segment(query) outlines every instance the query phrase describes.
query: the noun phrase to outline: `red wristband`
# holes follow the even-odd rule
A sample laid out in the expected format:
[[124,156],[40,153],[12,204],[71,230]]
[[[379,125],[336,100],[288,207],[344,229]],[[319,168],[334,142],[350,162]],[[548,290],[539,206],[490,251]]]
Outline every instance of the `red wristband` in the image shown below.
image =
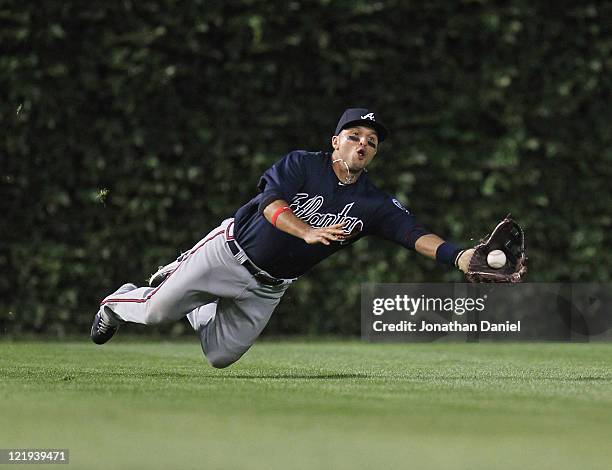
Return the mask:
[[271,218],[271,222],[274,227],[276,227],[276,223],[278,218],[283,212],[287,211],[291,211],[291,207],[285,206],[277,209],[274,213]]

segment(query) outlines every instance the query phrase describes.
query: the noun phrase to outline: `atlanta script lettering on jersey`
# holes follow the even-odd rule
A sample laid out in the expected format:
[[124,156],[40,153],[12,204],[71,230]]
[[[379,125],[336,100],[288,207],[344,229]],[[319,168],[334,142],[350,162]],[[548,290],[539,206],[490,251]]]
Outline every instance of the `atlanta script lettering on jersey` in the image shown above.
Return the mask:
[[356,217],[352,217],[348,215],[355,202],[347,203],[339,213],[323,213],[317,212],[322,206],[325,200],[322,196],[318,195],[310,197],[309,193],[297,193],[292,200],[290,206],[296,216],[310,225],[316,227],[325,227],[340,223],[345,223],[344,231],[348,233],[355,233],[362,230],[364,224],[362,220]]

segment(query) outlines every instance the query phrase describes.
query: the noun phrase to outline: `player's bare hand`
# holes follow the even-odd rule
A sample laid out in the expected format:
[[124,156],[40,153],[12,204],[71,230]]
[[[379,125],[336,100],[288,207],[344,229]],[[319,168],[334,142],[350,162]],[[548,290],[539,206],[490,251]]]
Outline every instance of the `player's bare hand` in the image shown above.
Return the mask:
[[320,228],[311,227],[303,237],[305,242],[309,244],[315,244],[320,243],[326,245],[330,245],[331,242],[344,240],[343,239],[347,236],[343,229],[344,224],[342,223]]
[[465,250],[461,255],[457,261],[458,268],[462,271],[462,272],[467,273],[469,266],[470,261],[475,250],[472,248]]

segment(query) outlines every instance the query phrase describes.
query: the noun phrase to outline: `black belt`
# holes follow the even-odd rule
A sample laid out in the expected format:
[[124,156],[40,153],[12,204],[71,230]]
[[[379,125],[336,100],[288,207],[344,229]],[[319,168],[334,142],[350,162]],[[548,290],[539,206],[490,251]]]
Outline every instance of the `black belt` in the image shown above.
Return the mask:
[[[258,268],[246,257],[245,260],[241,263],[257,281],[264,285],[271,286],[277,286],[283,284],[285,280],[272,277],[268,275],[264,272]],[[239,247],[234,240],[228,240],[227,243],[233,255],[236,256],[240,251]]]

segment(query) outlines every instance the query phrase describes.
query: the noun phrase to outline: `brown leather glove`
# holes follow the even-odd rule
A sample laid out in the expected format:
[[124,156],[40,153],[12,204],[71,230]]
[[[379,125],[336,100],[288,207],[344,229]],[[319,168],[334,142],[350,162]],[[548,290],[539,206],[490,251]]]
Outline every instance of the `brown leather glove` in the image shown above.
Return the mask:
[[[482,239],[479,244],[473,248],[472,256],[468,258],[469,253],[472,249],[467,250],[458,257],[457,262],[459,268],[466,273],[466,278],[471,282],[477,283],[486,282],[513,283],[521,282],[527,270],[525,250],[524,231],[517,223],[508,216],[497,225],[491,234]],[[489,266],[487,262],[487,255],[494,250],[502,250],[506,257],[506,263],[501,267],[496,269]]]

